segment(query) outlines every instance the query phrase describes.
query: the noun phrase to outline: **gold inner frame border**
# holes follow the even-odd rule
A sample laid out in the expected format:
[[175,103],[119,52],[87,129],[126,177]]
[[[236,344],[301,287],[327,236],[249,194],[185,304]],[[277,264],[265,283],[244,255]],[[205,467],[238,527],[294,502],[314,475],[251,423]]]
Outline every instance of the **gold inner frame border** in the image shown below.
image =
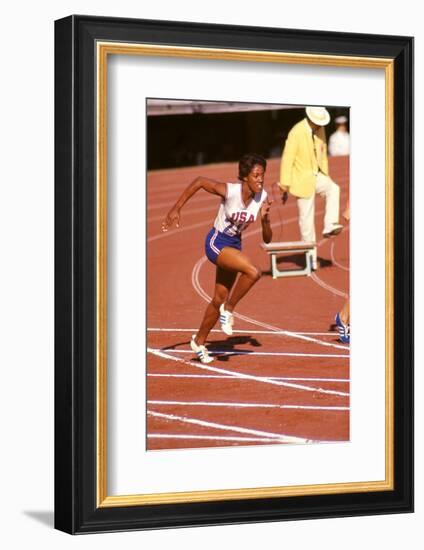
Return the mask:
[[[96,46],[97,80],[96,98],[97,102],[96,120],[97,138],[97,175],[96,179],[97,195],[97,255],[96,259],[97,273],[97,336],[96,340],[97,420],[96,424],[97,458],[97,507],[140,506],[144,505],[222,501],[246,499],[384,491],[394,489],[394,325],[394,140],[394,60],[390,58],[380,58],[293,53],[157,45],[133,43],[97,41]],[[386,324],[385,357],[386,366],[385,381],[385,479],[380,481],[370,481],[326,484],[197,491],[124,495],[109,496],[107,489],[107,267],[107,64],[109,55],[127,55],[205,59],[359,68],[383,69],[385,74],[385,212],[386,216],[385,265],[386,304],[385,319]]]

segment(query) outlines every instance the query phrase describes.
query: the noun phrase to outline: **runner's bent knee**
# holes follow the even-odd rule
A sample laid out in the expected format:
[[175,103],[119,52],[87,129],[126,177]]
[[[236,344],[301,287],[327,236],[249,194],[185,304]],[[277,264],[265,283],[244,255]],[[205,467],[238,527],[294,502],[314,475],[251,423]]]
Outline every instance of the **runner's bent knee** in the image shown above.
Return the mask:
[[262,274],[261,270],[257,267],[253,265],[252,265],[246,270],[245,274],[251,279],[255,281],[259,280]]
[[225,289],[217,289],[219,290],[215,290],[215,292],[211,302],[213,306],[217,309],[227,300],[229,292]]

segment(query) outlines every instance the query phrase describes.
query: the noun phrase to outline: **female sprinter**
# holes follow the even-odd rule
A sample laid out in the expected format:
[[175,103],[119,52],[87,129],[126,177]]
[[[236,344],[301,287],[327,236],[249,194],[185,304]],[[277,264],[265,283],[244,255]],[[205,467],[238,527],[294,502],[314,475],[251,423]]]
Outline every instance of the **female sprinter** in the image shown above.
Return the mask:
[[[239,183],[223,183],[202,177],[197,177],[184,191],[176,203],[168,213],[162,225],[162,230],[166,231],[175,223],[179,227],[181,207],[200,189],[221,197],[221,203],[213,227],[206,236],[205,247],[206,256],[216,267],[216,277],[214,295],[206,310],[197,334],[192,336],[190,345],[202,363],[209,363],[213,360],[204,344],[219,316],[223,332],[228,335],[232,335],[233,311],[237,304],[260,278],[261,272],[242,251],[241,233],[255,220],[260,212],[262,228],[262,236],[265,243],[272,241],[272,232],[269,217],[270,202],[263,186],[267,160],[256,154],[248,154],[243,156],[239,162]],[[236,283],[236,276],[240,274]]]

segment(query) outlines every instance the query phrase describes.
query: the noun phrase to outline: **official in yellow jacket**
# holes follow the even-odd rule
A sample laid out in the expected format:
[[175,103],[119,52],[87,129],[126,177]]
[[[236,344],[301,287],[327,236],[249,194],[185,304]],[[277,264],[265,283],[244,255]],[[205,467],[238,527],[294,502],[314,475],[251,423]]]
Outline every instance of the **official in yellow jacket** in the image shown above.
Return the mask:
[[[281,159],[279,186],[283,192],[290,192],[297,200],[299,219],[299,226],[302,240],[308,242],[316,242],[315,225],[315,193],[325,197],[325,209],[323,237],[329,237],[339,234],[343,227],[339,223],[340,188],[329,176],[326,138],[324,127],[330,122],[330,115],[324,107],[306,107],[306,117],[292,128],[288,135]],[[313,256],[312,269],[317,269],[317,253],[315,248]]]

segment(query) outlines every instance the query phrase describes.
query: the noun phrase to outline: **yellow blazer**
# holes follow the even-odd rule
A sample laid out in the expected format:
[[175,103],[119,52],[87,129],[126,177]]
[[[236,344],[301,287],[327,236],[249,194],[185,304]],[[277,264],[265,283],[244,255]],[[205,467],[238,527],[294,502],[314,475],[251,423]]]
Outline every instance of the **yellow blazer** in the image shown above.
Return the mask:
[[301,198],[310,198],[315,192],[316,176],[319,170],[328,176],[328,163],[326,137],[324,128],[320,127],[314,135],[306,117],[294,126],[289,133],[285,145],[282,156],[280,170],[280,187],[287,187],[292,195]]

